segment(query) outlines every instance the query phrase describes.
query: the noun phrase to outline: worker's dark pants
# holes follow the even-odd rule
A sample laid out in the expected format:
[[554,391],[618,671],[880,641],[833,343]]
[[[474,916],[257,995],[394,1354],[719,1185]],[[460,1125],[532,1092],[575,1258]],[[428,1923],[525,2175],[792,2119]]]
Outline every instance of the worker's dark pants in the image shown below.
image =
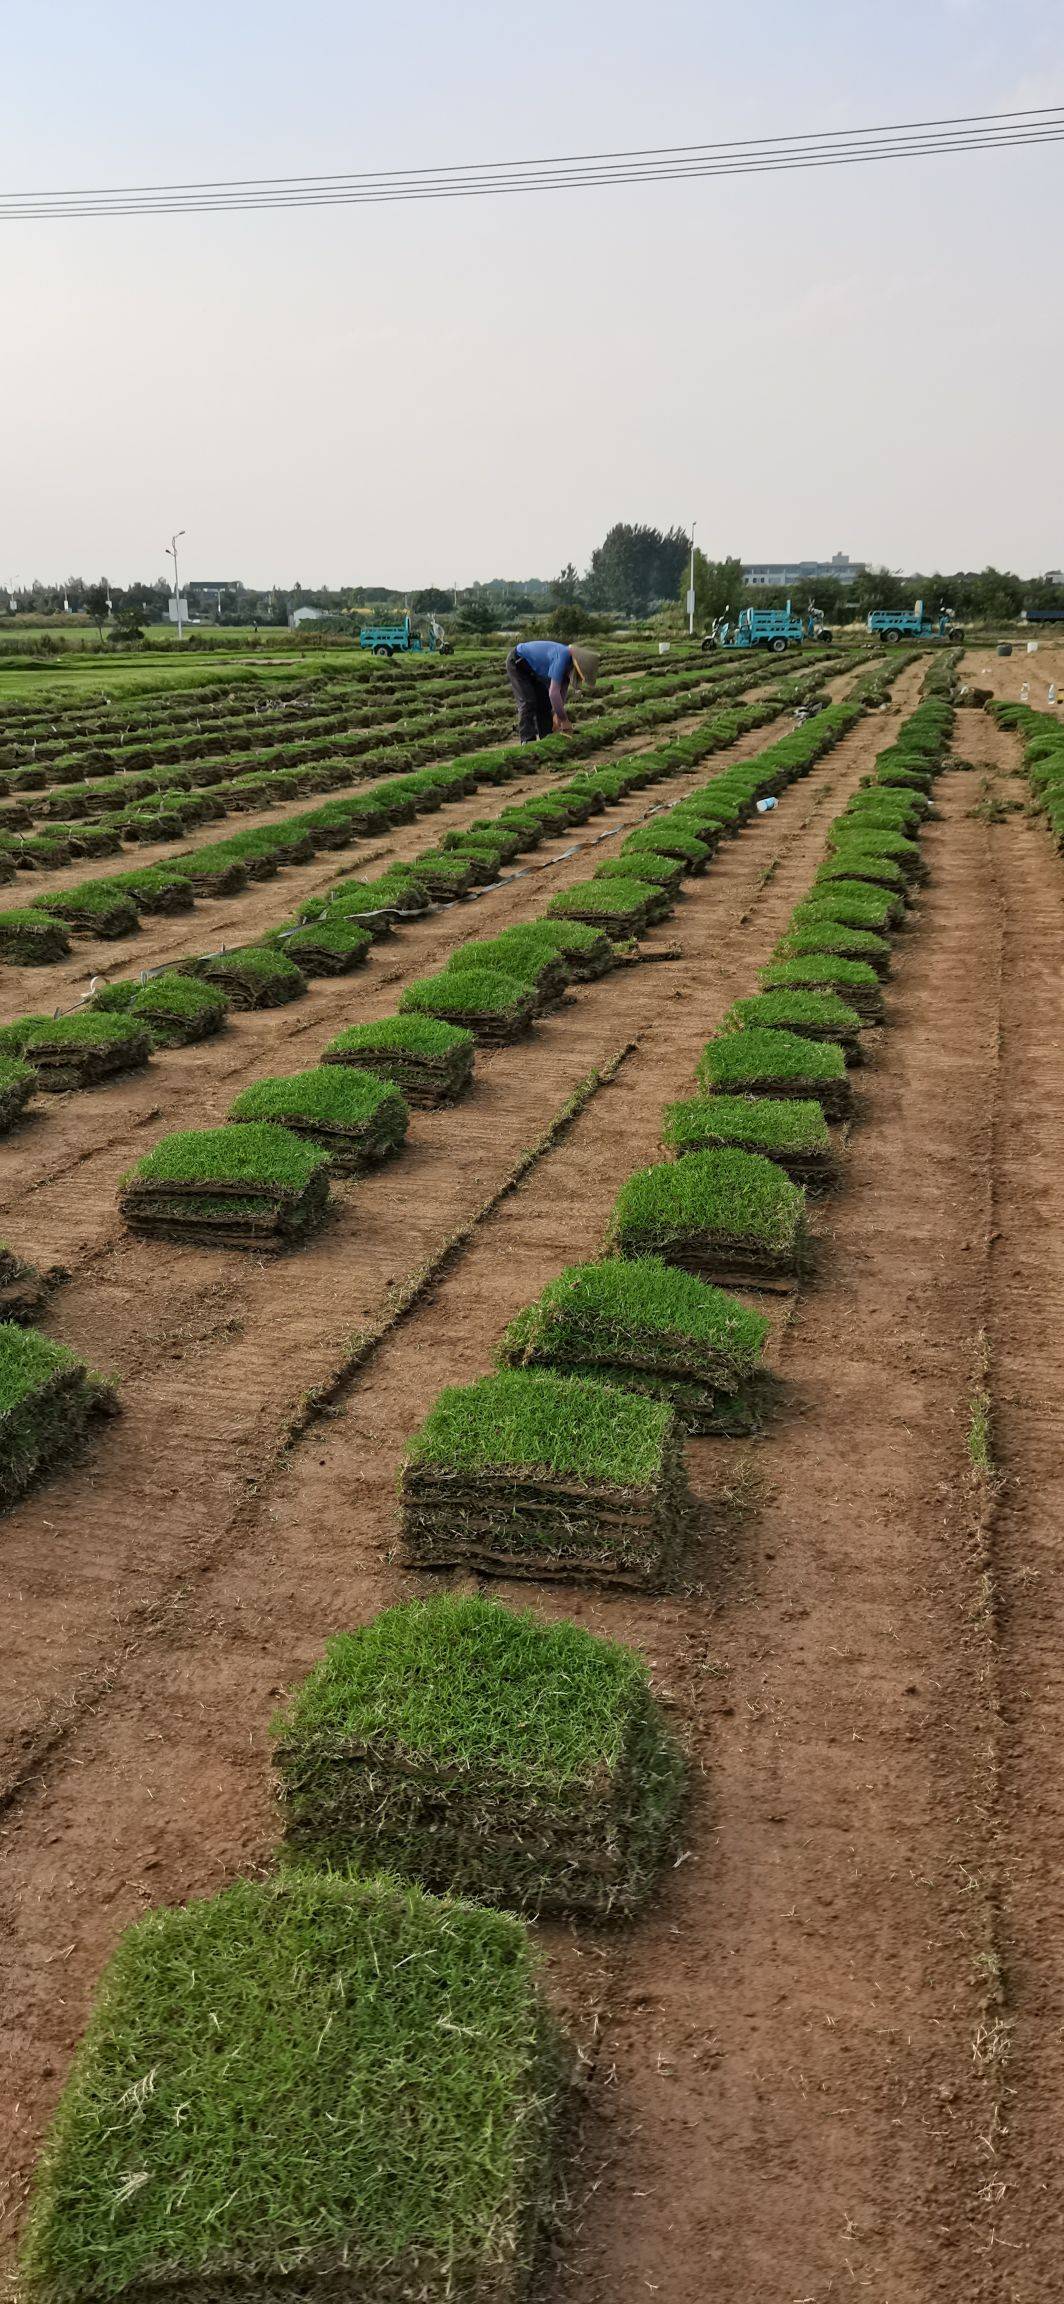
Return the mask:
[[506,670],[516,703],[519,742],[524,745],[551,734],[553,729],[553,713],[548,684],[538,678],[529,665],[512,650],[506,660]]

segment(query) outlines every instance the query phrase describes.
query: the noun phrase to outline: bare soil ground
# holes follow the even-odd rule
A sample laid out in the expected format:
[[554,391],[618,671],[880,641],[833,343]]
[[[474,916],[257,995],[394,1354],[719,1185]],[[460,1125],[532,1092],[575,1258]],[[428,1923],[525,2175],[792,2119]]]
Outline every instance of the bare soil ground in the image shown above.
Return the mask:
[[[932,875],[898,950],[837,1193],[822,1208],[816,1280],[790,1310],[771,1304],[780,1405],[761,1442],[691,1444],[694,1487],[718,1524],[688,1590],[656,1600],[554,1587],[535,1604],[632,1641],[646,1651],[695,1764],[684,1854],[647,1921],[630,1931],[543,1931],[553,1984],[593,2062],[570,2220],[550,2285],[557,2304],[659,2294],[671,2304],[821,2304],[849,2292],[874,2304],[1045,2304],[1058,2294],[1064,1935],[1059,1878],[1062,1703],[1054,1551],[1061,1510],[1063,869],[1040,828],[1018,814],[986,822],[980,775],[946,775],[926,844]],[[20,1205],[17,1245],[81,1252],[52,1326],[128,1369],[126,1412],[88,1462],[4,1520],[13,1667],[1,1695],[8,1801],[0,1826],[4,2208],[14,2231],[31,2163],[106,1956],[129,1918],[271,1862],[267,1719],[334,1631],[419,1585],[393,1560],[396,1473],[406,1438],[442,1385],[484,1372],[506,1321],[565,1262],[594,1251],[623,1176],[656,1153],[662,1103],[689,1090],[696,1054],[728,1002],[749,989],[821,856],[825,827],[892,732],[892,716],[867,722],[694,883],[656,942],[681,948],[583,990],[523,1046],[480,1061],[477,1094],[452,1114],[419,1116],[404,1163],[352,1189],[330,1234],[284,1263],[174,1252],[163,1263],[116,1236],[107,1198],[130,1147],[170,1122],[121,1089],[67,1103],[120,1108]],[[242,1078],[296,1059],[305,1004],[240,1022]],[[1014,795],[1018,747],[981,715],[962,714],[954,749]],[[966,1436],[984,1336],[1002,1488],[973,1481]],[[611,1075],[509,1193],[514,1164],[595,1070]],[[306,1385],[332,1382],[327,1410],[277,1445]],[[452,915],[403,936],[402,974],[435,964],[407,935],[454,941]],[[391,1005],[384,948],[357,1014]],[[419,1294],[416,1275],[457,1228],[463,1241]],[[380,1337],[347,1381],[343,1361],[358,1329]],[[911,709],[919,672],[902,675],[896,702]]]

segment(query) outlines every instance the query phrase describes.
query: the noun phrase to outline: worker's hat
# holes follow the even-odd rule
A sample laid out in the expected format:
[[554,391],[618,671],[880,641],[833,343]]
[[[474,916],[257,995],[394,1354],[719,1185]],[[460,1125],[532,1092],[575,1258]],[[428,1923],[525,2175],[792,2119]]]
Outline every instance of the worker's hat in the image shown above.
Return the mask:
[[571,653],[574,665],[582,684],[590,689],[596,686],[599,668],[599,658],[598,651],[581,643],[571,646]]

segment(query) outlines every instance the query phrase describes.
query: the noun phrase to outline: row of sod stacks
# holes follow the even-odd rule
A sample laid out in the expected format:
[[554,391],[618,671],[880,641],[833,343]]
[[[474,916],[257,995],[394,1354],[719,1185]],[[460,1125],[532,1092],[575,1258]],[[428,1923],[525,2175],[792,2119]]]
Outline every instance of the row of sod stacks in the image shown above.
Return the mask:
[[1044,818],[1058,848],[1064,848],[1064,724],[1054,715],[1033,709],[1025,704],[998,700],[989,707],[999,726],[1019,734],[1023,741],[1024,768],[1030,785],[1035,808]]
[[363,1630],[334,1639],[274,1730],[286,1856],[294,1864],[390,1874],[441,1893],[450,1889],[513,1908],[598,1915],[630,1913],[643,1902],[674,1832],[684,1781],[683,1759],[650,1694],[646,1666],[632,1652],[565,1622],[549,1625],[480,1597],[446,1596],[387,1609]]
[[[275,2297],[356,2293],[368,2304],[525,2304],[549,2203],[570,2059],[540,1991],[523,1924],[482,1904],[604,1915],[637,1910],[674,1842],[686,1771],[636,1657],[567,1623],[546,1626],[480,1599],[449,1597],[392,1609],[360,1633],[334,1640],[278,1724],[277,1761],[286,1861],[278,1881],[243,1883],[183,1911],[154,1913],[128,1932],[110,1965],[42,2165],[22,2264],[30,2304],[130,2304],[178,2290],[215,2304],[237,2292]],[[408,1541],[416,1557],[477,1557],[518,1566],[657,1581],[674,1558],[687,1508],[677,1393],[694,1419],[739,1401],[756,1376],[764,1323],[672,1270],[648,1265],[627,1282],[620,1263],[595,1268],[543,1312],[542,1352],[528,1336],[526,1363],[442,1398],[413,1445],[401,1480]],[[344,1084],[392,1063],[398,1085],[456,1094],[472,1060],[472,1035],[418,1012],[341,1035],[326,1054]],[[565,978],[543,973],[551,949],[579,976],[611,964],[597,919],[569,944],[526,946],[521,958],[540,999],[562,991]],[[227,1162],[175,1159],[172,1139],[154,1178],[163,1217],[174,1186],[213,1187]],[[626,1373],[631,1387],[553,1371],[545,1328],[555,1319],[562,1363]],[[228,1140],[280,1134],[252,1118],[213,1135]],[[426,1896],[424,1886],[472,1893],[478,1906]]]
[[621,1387],[668,1403],[688,1432],[745,1433],[756,1427],[762,1385],[760,1362],[769,1326],[762,1316],[690,1274],[650,1255],[632,1260],[618,1256],[595,1264],[567,1268],[508,1326],[500,1351],[500,1365],[511,1368],[547,1369]]
[[296,1244],[321,1225],[328,1209],[328,1155],[282,1126],[251,1121],[208,1130],[181,1132],[166,1137],[122,1180],[118,1206],[132,1230],[142,1235],[255,1248]]
[[114,1390],[84,1366],[73,1352],[10,1319],[0,1323],[0,1506],[7,1508],[38,1479],[78,1452],[94,1419],[116,1408]]
[[494,1573],[559,1578],[586,1576],[605,1582],[655,1587],[667,1580],[682,1541],[688,1509],[680,1432],[668,1405],[575,1378],[507,1370],[464,1387],[445,1389],[409,1446],[400,1481],[404,1544],[408,1561],[423,1568],[465,1563]]

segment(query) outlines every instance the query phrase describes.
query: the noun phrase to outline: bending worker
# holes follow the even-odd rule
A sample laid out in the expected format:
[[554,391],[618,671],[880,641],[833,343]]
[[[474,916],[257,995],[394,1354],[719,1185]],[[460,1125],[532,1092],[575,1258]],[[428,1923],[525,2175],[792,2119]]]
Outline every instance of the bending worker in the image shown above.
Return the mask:
[[590,690],[595,686],[598,674],[598,652],[580,643],[572,645],[552,640],[519,641],[507,658],[506,669],[517,707],[519,740],[523,745],[554,733],[573,733],[567,707],[571,677]]

